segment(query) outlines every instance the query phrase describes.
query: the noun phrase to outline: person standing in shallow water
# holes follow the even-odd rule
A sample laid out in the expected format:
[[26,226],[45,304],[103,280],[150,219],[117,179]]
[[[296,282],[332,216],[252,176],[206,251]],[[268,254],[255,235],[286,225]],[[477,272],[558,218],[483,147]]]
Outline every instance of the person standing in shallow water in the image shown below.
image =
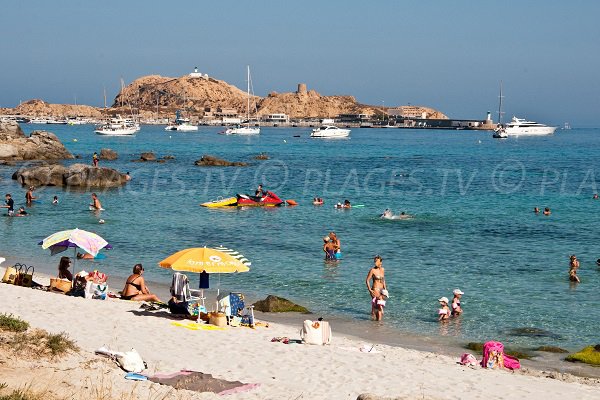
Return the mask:
[[387,295],[387,287],[385,279],[385,271],[382,265],[382,258],[379,254],[374,257],[374,266],[370,269],[365,281],[370,295],[371,295],[371,318],[377,321],[382,321],[384,305],[377,303],[383,299],[383,295]]
[[577,275],[577,271],[579,268],[580,264],[576,256],[571,254],[570,258],[569,279],[569,280],[573,282],[580,283],[580,279]]

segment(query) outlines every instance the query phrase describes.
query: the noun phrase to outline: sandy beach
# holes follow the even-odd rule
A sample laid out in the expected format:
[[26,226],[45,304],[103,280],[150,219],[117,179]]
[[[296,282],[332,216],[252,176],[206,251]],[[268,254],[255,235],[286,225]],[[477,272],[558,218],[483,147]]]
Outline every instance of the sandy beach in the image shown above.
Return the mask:
[[[260,385],[248,391],[229,395],[233,399],[297,399],[304,398],[327,399],[353,399],[363,392],[387,397],[443,399],[476,399],[483,398],[512,399],[562,399],[567,398],[596,399],[600,388],[596,380],[582,378],[550,379],[540,372],[519,372],[473,369],[458,365],[453,357],[375,343],[373,354],[359,351],[366,342],[359,339],[337,335],[333,325],[333,344],[325,346],[270,342],[273,337],[299,338],[299,326],[305,316],[297,315],[298,325],[273,323],[253,329],[242,327],[228,327],[223,330],[192,330],[171,324],[175,321],[164,311],[149,312],[140,309],[139,303],[111,299],[106,301],[89,300],[4,284],[0,284],[0,313],[11,313],[30,323],[32,327],[44,329],[52,333],[67,332],[80,348],[80,352],[54,363],[4,359],[0,362],[0,381],[13,388],[30,385],[33,390],[50,390],[58,396],[81,399],[101,397],[120,398],[217,398],[217,394],[176,391],[169,387],[147,382],[134,382],[123,379],[125,374],[113,362],[95,355],[93,351],[104,345],[120,352],[135,348],[148,364],[147,374],[170,373],[185,369],[209,373],[218,378]],[[40,284],[48,283],[38,277]]]

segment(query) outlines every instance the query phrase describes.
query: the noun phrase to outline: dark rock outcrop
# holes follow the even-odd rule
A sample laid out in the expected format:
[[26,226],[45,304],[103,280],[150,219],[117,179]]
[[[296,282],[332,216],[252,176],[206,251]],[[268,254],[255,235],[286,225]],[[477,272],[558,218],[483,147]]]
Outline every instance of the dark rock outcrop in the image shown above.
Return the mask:
[[258,160],[268,160],[271,158],[265,153],[260,153],[260,154],[253,157],[253,159]]
[[203,155],[201,159],[194,162],[194,164],[198,166],[247,166],[248,164],[244,162],[232,162],[209,155]]
[[69,152],[54,134],[46,131],[34,131],[28,138],[23,132],[16,122],[2,122],[0,125],[0,159],[17,161],[38,160],[49,160],[72,159],[73,155]]
[[54,165],[44,165],[24,168],[20,169],[13,174],[12,179],[16,180],[24,186],[62,186],[88,188],[99,188],[118,187],[126,183],[130,179],[125,175],[114,169],[102,167],[97,167],[81,164],[74,164],[68,167],[57,164]]
[[272,295],[268,295],[266,299],[264,300],[257,301],[254,305],[255,310],[263,312],[292,312],[309,313],[309,310],[302,306],[296,304],[284,298]]
[[140,156],[140,160],[145,161],[156,161],[156,155],[152,152],[142,152]]
[[118,159],[118,153],[112,149],[104,148],[100,150],[99,158],[102,160],[114,160]]

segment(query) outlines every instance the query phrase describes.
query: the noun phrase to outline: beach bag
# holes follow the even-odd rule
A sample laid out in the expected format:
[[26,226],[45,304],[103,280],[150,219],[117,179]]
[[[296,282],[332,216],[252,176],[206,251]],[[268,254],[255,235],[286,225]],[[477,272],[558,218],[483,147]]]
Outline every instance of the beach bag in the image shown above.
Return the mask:
[[116,360],[119,366],[124,370],[128,372],[141,373],[147,366],[140,355],[135,349],[131,349],[131,351],[116,354]]
[[310,344],[321,345],[330,344],[332,335],[331,331],[331,327],[327,321],[316,321],[306,320],[303,322],[303,326],[300,331],[300,336],[303,343]]
[[105,300],[107,297],[107,283],[96,283],[92,281],[87,281],[85,289],[84,297],[87,299],[96,299]]
[[483,358],[480,365],[484,368],[493,369],[500,369],[504,367],[504,345],[500,342],[493,341],[489,341],[484,344],[483,351]]
[[33,282],[34,267],[32,266],[26,267],[28,266],[23,265],[21,270],[18,275],[17,280],[19,286],[27,287],[31,287]]
[[11,267],[7,267],[3,277],[2,280],[3,283],[11,284],[15,284],[18,272],[16,268],[13,266]]
[[50,278],[50,287],[49,285],[50,290],[54,290],[66,293],[70,291],[72,287],[72,282],[66,279],[56,278]]

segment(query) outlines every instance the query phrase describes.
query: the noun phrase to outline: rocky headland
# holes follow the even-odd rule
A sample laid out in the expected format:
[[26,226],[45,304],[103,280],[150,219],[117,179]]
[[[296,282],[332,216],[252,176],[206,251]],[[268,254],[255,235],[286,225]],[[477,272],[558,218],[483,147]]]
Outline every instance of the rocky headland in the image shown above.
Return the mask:
[[16,180],[24,186],[47,186],[70,187],[77,187],[82,189],[120,187],[129,181],[129,176],[114,169],[103,167],[94,167],[89,165],[79,164],[74,164],[67,167],[59,164],[52,164],[50,165],[42,165],[30,167],[25,167],[18,170],[13,174],[12,179]]
[[16,122],[0,122],[0,160],[17,161],[42,160],[50,160],[73,159],[73,155],[69,152],[54,134],[46,131],[33,131],[29,137],[27,137]]

